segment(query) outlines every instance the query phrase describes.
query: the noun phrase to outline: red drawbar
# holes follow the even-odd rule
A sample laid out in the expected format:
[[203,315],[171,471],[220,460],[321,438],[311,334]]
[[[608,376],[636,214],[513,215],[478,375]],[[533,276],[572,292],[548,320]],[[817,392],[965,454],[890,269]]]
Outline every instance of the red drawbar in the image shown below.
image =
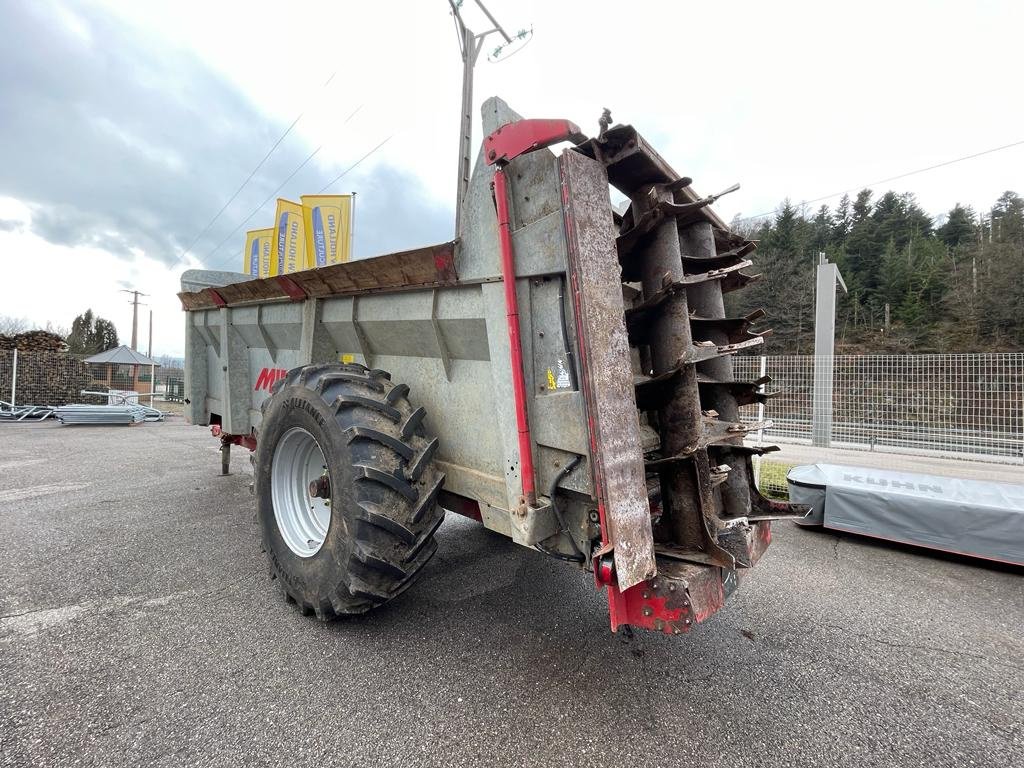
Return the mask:
[[224,433],[220,424],[214,424],[210,426],[212,436],[221,438],[222,443],[229,443],[242,446],[251,451],[255,451],[257,446],[257,438],[253,435],[240,435]]
[[536,501],[532,447],[532,443],[526,409],[526,388],[523,370],[523,360],[516,288],[516,281],[510,223],[507,181],[503,170],[499,167],[494,173],[494,190],[498,221],[502,271],[511,359],[511,368],[520,460],[520,473],[524,499],[528,506],[534,506]]

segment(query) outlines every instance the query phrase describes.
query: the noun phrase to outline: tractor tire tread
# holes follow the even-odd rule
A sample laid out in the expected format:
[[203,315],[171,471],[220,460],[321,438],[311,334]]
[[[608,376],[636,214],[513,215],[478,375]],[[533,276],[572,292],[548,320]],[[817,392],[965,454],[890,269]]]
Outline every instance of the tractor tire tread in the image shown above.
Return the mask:
[[[260,512],[271,573],[281,585],[287,602],[293,602],[303,615],[315,614],[321,620],[364,613],[394,598],[410,587],[438,548],[434,536],[444,519],[444,510],[436,503],[445,478],[433,461],[440,442],[425,434],[425,409],[409,404],[407,385],[393,384],[389,373],[357,364],[322,364],[293,369],[278,381],[283,385],[266,401],[265,418],[273,418],[275,405],[297,395],[320,400],[340,430],[326,431],[326,436],[341,434],[340,440],[334,437],[335,455],[349,463],[343,474],[351,480],[351,486],[335,492],[332,514],[344,507],[347,520],[343,554],[340,543],[331,555],[338,562],[336,582],[312,584],[289,576],[283,571],[287,558],[277,558],[267,538],[267,512]],[[269,525],[275,525],[272,507],[269,512]],[[257,475],[258,483],[268,482]]]
[[408,461],[413,458],[413,449],[405,442],[381,430],[378,430],[371,427],[354,426],[345,431],[349,434],[348,443],[358,439],[373,440],[393,450]]

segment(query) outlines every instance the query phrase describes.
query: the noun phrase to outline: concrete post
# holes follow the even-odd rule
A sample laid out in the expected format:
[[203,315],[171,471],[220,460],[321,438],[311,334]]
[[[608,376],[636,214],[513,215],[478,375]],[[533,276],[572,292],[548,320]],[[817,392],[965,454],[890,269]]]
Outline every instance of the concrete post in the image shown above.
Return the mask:
[[829,447],[831,441],[835,319],[835,290],[837,281],[846,293],[846,287],[836,265],[828,262],[824,253],[820,253],[816,276],[815,336],[812,411],[812,446]]
[[11,406],[13,411],[16,401],[17,378],[18,356],[18,351],[16,347],[13,351],[12,373],[11,388]]
[[[753,458],[754,486],[760,488],[761,464],[761,456],[756,454]],[[765,378],[767,367],[766,363],[767,359],[763,354],[760,358],[760,364],[759,379]],[[762,424],[764,420],[764,402],[760,401],[757,407],[757,423]],[[763,440],[764,432],[763,427],[758,429],[757,436],[757,448],[763,447]],[[757,388],[760,393],[765,393],[765,386],[762,384]]]

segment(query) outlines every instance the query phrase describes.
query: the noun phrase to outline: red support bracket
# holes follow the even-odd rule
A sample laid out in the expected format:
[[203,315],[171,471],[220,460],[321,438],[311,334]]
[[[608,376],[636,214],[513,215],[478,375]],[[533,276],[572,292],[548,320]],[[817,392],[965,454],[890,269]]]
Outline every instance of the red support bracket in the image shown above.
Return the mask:
[[438,500],[438,505],[445,509],[481,523],[483,522],[479,503],[475,500],[442,490],[439,495]]
[[494,173],[494,191],[498,224],[502,274],[506,307],[507,328],[509,337],[511,372],[518,438],[520,473],[523,495],[519,503],[533,508],[536,504],[536,498],[532,442],[527,411],[527,397],[523,363],[523,357],[516,288],[516,280],[511,230],[508,184],[504,170],[499,166]]
[[306,293],[296,282],[286,275],[281,275],[276,277],[277,281],[279,285],[289,297],[292,301],[304,301],[307,297]]
[[624,591],[619,590],[612,573],[595,571],[596,582],[607,590],[611,628],[614,632],[622,625],[674,635],[689,631],[695,623],[704,621],[722,607],[726,599],[736,587],[737,579],[736,571],[728,571],[716,566],[688,563],[659,561],[659,574]]
[[215,305],[219,308],[228,306],[226,300],[222,297],[220,293],[212,288],[208,288],[209,294],[211,299]]
[[499,128],[484,139],[485,160],[488,165],[504,165],[519,156],[564,141],[571,141],[578,144],[587,139],[573,122],[562,119],[529,119],[509,123]]

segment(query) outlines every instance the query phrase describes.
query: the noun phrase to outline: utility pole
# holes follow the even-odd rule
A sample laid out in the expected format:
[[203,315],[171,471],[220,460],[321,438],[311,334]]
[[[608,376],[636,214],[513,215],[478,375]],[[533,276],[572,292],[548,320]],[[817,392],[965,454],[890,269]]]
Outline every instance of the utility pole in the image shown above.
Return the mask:
[[153,327],[153,312],[150,308],[149,315],[149,333],[147,353],[147,357],[152,358],[152,349]]
[[[476,4],[494,27],[480,34],[474,33],[464,24],[460,10],[464,0],[449,0],[455,22],[457,35],[463,62],[462,93],[460,116],[460,127],[455,236],[460,236],[462,205],[469,182],[471,170],[472,109],[473,105],[473,77],[474,69],[485,39],[489,35],[496,32],[505,40],[504,44],[494,51],[493,57],[497,56],[505,46],[512,43],[513,39],[497,21],[481,0],[475,0]],[[516,34],[516,39],[525,40],[528,36],[527,30],[522,30]]]
[[832,433],[832,418],[836,285],[841,286],[844,292],[848,291],[836,264],[829,263],[824,252],[820,252],[816,275],[815,335],[812,410],[812,445],[819,447],[829,447]]
[[137,351],[138,314],[139,296],[149,296],[134,289],[121,289],[121,292],[131,293],[133,296],[132,302],[133,308],[132,335],[131,344],[132,349]]

